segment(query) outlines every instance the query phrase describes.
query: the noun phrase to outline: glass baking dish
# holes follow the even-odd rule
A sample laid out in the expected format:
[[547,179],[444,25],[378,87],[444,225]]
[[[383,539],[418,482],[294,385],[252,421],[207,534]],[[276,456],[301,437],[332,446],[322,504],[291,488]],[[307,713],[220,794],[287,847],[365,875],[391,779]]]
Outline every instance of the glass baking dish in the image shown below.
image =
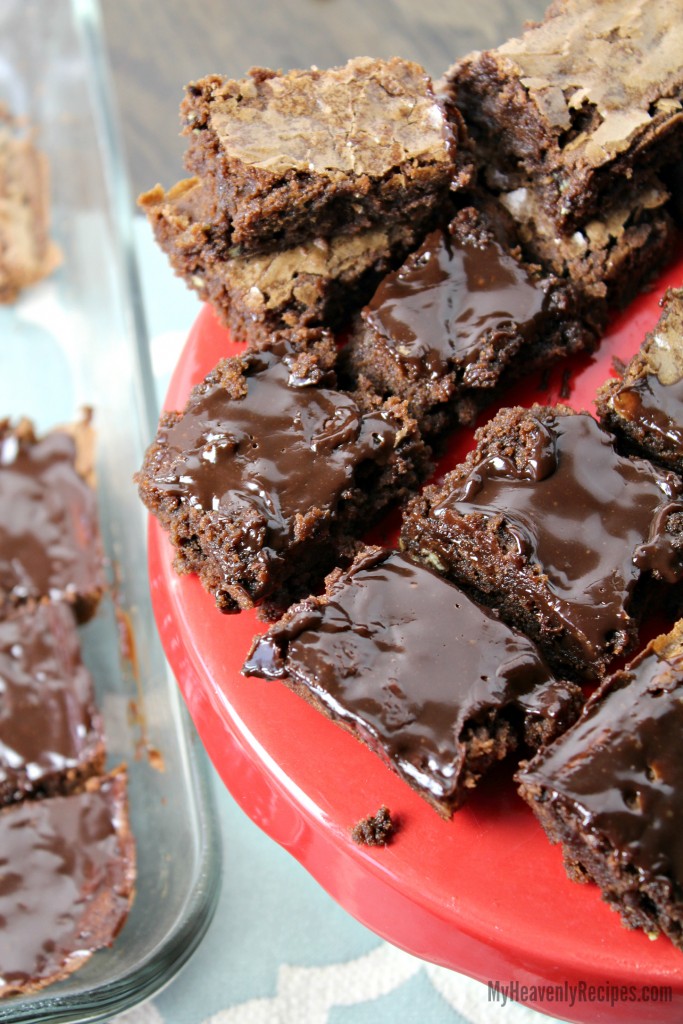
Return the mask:
[[213,914],[219,889],[219,844],[204,757],[160,648],[150,606],[145,545],[146,519],[132,480],[157,418],[132,248],[130,203],[111,103],[95,0],[4,0],[0,6],[0,100],[35,126],[39,147],[47,154],[51,169],[53,236],[64,253],[62,265],[51,278],[26,291],[13,306],[0,306],[0,416],[30,416],[41,432],[78,417],[82,406],[93,407],[97,443],[98,496],[112,587],[98,614],[82,631],[84,656],[93,674],[106,728],[110,767],[126,760],[129,769],[131,817],[138,855],[137,895],[130,915],[111,949],[99,952],[75,975],[35,995],[0,1002],[0,1022],[91,1022],[107,1020],[147,997],[168,981],[196,948]]

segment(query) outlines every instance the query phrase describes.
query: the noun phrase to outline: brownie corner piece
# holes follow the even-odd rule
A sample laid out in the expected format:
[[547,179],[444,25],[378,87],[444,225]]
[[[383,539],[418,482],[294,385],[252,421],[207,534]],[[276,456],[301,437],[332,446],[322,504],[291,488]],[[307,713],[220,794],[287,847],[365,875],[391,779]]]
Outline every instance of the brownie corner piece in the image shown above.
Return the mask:
[[491,766],[524,742],[534,747],[555,737],[574,720],[583,702],[578,686],[554,677],[534,643],[436,574],[400,552],[377,548],[361,549],[350,568],[329,574],[324,596],[310,597],[292,606],[264,635],[255,638],[244,666],[244,674],[279,680],[362,741],[442,816],[448,819]]
[[405,509],[401,537],[403,548],[476,594],[539,643],[552,667],[574,679],[601,678],[611,658],[633,647],[644,602],[658,585],[678,582],[683,576],[683,484],[673,473],[658,469],[646,460],[623,457],[616,449],[614,436],[602,428],[593,417],[564,407],[505,408],[477,432],[477,448],[439,484],[426,487]]
[[683,475],[683,288],[670,288],[661,299],[662,312],[656,325],[646,336],[639,350],[629,362],[620,378],[608,381],[599,391],[597,405],[600,419],[625,442],[627,447]]
[[176,552],[175,565],[178,572],[197,572],[223,611],[236,611],[284,590],[308,592],[333,564],[339,553],[392,501],[399,500],[423,478],[430,465],[430,453],[402,403],[380,400],[370,391],[345,392],[337,388],[333,374],[315,346],[306,354],[289,349],[283,340],[270,350],[223,360],[193,392],[183,412],[165,414],[137,477],[141,499],[167,529]]
[[0,618],[26,602],[61,600],[71,605],[79,621],[84,622],[93,615],[106,588],[103,546],[99,530],[97,498],[93,485],[93,430],[86,415],[83,421],[52,430],[39,437],[28,418],[13,424],[7,419],[0,420]]
[[455,168],[453,135],[424,70],[413,62],[396,57],[388,60],[357,57],[340,67],[282,72],[256,67],[241,81],[214,75],[189,84],[180,112],[189,141],[185,165],[216,190],[231,220],[231,239],[242,255],[274,248],[286,248],[312,237],[364,230],[387,218],[420,219],[448,194]]
[[540,752],[517,773],[520,791],[552,841],[561,844],[568,875],[576,881],[595,881],[606,901],[630,928],[641,928],[652,937],[662,932],[683,951],[683,858],[680,839],[680,804],[683,780],[679,750],[683,716],[683,621],[679,621],[671,632],[654,640],[626,667],[607,678],[586,705],[579,719],[562,737]]

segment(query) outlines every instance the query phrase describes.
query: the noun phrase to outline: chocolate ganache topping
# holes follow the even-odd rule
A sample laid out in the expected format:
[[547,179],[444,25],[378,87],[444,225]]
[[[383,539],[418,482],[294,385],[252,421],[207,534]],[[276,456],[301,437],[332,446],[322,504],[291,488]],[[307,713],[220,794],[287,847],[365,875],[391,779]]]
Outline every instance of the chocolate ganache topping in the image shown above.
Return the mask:
[[492,238],[485,243],[464,243],[440,229],[429,234],[420,248],[408,258],[402,267],[386,276],[363,313],[363,318],[385,341],[395,360],[418,375],[426,373],[437,380],[455,365],[465,366],[476,360],[490,332],[526,336],[535,333],[539,320],[546,316],[550,300],[547,288],[542,281],[535,283],[525,269]]
[[73,613],[61,604],[40,604],[32,608],[23,610],[0,623],[0,798],[13,799],[41,789],[47,778],[80,766],[95,755],[101,743],[101,722],[95,709],[92,680],[80,657],[80,648]]
[[652,373],[619,388],[614,395],[613,402],[615,411],[626,420],[637,423],[648,433],[662,440],[679,455],[683,453],[683,377],[669,382],[664,381],[656,374]]
[[[616,453],[612,437],[588,414],[550,416],[544,421],[535,419],[535,444],[522,467],[509,458],[496,456],[485,459],[433,508],[433,515],[447,522],[451,519],[466,530],[467,517],[499,518],[520,573],[514,585],[534,603],[571,624],[581,639],[585,656],[590,660],[603,647],[606,637],[623,627],[639,573],[650,570],[669,582],[678,581],[683,573],[683,561],[672,536],[665,529],[670,514],[683,511],[681,482],[672,474],[658,470],[645,460],[624,458]],[[536,571],[542,573],[544,586],[536,586]]]
[[283,621],[255,640],[243,673],[271,678],[289,678],[311,691],[331,716],[350,725],[358,735],[409,778],[439,799],[454,794],[465,755],[465,742],[461,735],[467,725],[483,721],[492,713],[514,706],[524,714],[561,717],[568,693],[567,684],[555,680],[532,641],[500,621],[493,611],[481,607],[437,574],[398,552],[379,552],[358,561],[352,571],[341,575],[324,602],[311,599],[293,607]]
[[96,789],[64,797],[25,801],[0,811],[0,954],[0,995],[25,987],[29,992],[75,968],[97,947],[110,942],[120,928],[128,909],[132,886],[133,849],[129,837],[122,837],[123,778],[103,779]]
[[16,601],[49,596],[53,599],[70,598],[104,586],[101,545],[97,533],[97,510],[95,493],[75,470],[76,445],[73,438],[66,432],[53,431],[41,439],[28,441],[13,432],[0,430],[0,587]]
[[[159,489],[207,513],[232,518],[246,510],[256,513],[257,521],[265,527],[265,544],[276,550],[284,546],[294,533],[297,516],[308,514],[313,508],[334,509],[363,460],[381,461],[383,453],[390,457],[398,427],[380,412],[363,413],[351,394],[292,377],[285,360],[273,352],[250,355],[246,394],[235,400],[220,382],[198,391],[179,420],[159,432],[159,443],[169,451],[162,474],[154,480]],[[254,549],[263,547],[263,532],[254,537]]]
[[654,642],[623,671],[610,678],[586,706],[580,719],[564,736],[535,759],[519,777],[527,786],[542,786],[547,799],[576,807],[587,830],[599,832],[627,862],[632,862],[646,877],[661,876],[683,881],[683,831],[680,826],[683,785],[683,760],[679,754],[683,727],[683,654],[679,645],[675,654]]

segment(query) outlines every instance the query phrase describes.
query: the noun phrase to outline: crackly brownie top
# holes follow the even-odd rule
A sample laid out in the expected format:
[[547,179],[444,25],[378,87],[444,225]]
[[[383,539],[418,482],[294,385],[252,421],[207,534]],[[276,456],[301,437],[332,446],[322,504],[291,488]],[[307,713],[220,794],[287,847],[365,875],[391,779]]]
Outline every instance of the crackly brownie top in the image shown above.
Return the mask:
[[348,61],[347,65],[326,70],[294,70],[285,74],[259,68],[252,69],[248,78],[236,81],[214,76],[189,85],[182,110],[190,129],[211,127],[225,156],[277,176],[293,170],[328,177],[368,175],[377,179],[411,161],[446,163],[450,161],[450,134],[427,75],[419,65],[396,57],[386,61],[360,57]]
[[468,531],[468,520],[487,523],[493,529],[504,528],[506,559],[518,570],[515,584],[523,595],[527,585],[530,598],[570,623],[590,661],[598,655],[607,636],[624,628],[628,608],[638,577],[647,569],[672,583],[683,576],[683,553],[666,526],[670,515],[683,512],[683,486],[673,474],[658,470],[645,460],[624,458],[616,452],[613,435],[606,431],[587,413],[560,414],[551,408],[535,407],[530,413],[518,409],[517,439],[508,440],[505,425],[500,439],[474,459],[469,472],[449,475],[432,508],[432,517]]
[[0,425],[0,588],[14,604],[30,598],[74,599],[103,589],[102,549],[97,526],[97,506],[95,493],[77,469],[77,446],[73,436],[66,431],[56,430],[36,439],[29,424],[22,422],[15,430],[4,420]]
[[679,622],[671,633],[657,638],[623,670],[610,677],[590,700],[576,724],[567,733],[538,756],[519,776],[524,785],[546,789],[548,798],[577,808],[585,831],[598,830],[624,858],[649,876],[668,876],[683,885],[683,831],[680,826],[683,794],[683,760],[680,756],[680,740],[683,729],[683,623]]
[[[511,39],[495,51],[505,61],[510,62],[547,123],[559,134],[573,131],[562,155],[569,162],[584,162],[597,166],[609,161],[626,148],[635,137],[657,119],[680,115],[683,81],[681,58],[683,51],[683,20],[678,0],[569,0],[552,5],[545,20],[518,38]],[[587,130],[576,129],[577,116],[590,113]]]
[[547,316],[550,303],[548,281],[536,281],[527,269],[508,252],[492,234],[476,223],[473,230],[459,215],[446,230],[438,229],[430,233],[417,251],[410,255],[402,267],[386,276],[362,314],[364,320],[382,340],[394,359],[412,376],[438,379],[455,366],[466,366],[478,359],[485,344],[498,334],[518,334],[530,340]]
[[195,390],[184,412],[165,418],[157,436],[156,454],[142,476],[151,471],[151,485],[162,495],[179,498],[183,504],[209,515],[212,519],[251,524],[255,552],[265,545],[278,549],[296,535],[301,519],[315,509],[334,510],[343,493],[354,486],[354,475],[363,460],[387,461],[399,432],[397,422],[380,410],[363,412],[353,395],[327,386],[317,364],[313,363],[310,377],[297,375],[296,364],[277,345],[272,351],[252,354],[245,358],[246,370],[235,385],[235,361],[225,361]]
[[26,801],[0,811],[0,921],[0,991],[34,990],[74,969],[97,947],[111,942],[126,916],[132,890],[133,850],[127,830],[125,804],[125,777],[119,776],[90,782],[86,791],[74,795]]
[[614,390],[610,402],[615,413],[627,421],[660,439],[671,452],[683,457],[683,289],[670,289],[663,299],[664,311],[653,331],[647,337],[640,351],[629,364],[621,385]]
[[100,719],[95,709],[91,677],[81,660],[79,642],[74,617],[70,609],[62,604],[39,604],[34,607],[22,609],[0,624],[0,789],[15,782],[20,792],[39,784],[43,776],[80,767],[85,758],[92,757],[102,740]]
[[282,620],[255,641],[243,671],[248,675],[291,679],[305,686],[325,705],[331,715],[352,724],[406,774],[440,800],[454,795],[466,751],[461,733],[468,723],[485,721],[488,712],[513,705],[527,713],[560,718],[570,693],[566,684],[556,681],[533,643],[434,573],[401,553],[367,549],[347,572],[339,574],[323,599],[310,599],[292,607]]

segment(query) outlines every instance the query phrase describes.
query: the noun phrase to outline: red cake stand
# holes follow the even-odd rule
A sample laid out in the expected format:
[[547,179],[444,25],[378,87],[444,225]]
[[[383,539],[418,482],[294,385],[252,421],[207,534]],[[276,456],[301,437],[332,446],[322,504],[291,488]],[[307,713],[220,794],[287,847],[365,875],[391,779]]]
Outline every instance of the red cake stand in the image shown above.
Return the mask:
[[[248,815],[270,836],[292,853],[344,908],[373,931],[412,954],[496,985],[515,984],[511,996],[547,1013],[576,1022],[680,1022],[683,1018],[683,955],[663,936],[652,942],[645,934],[627,930],[602,900],[596,886],[571,883],[564,873],[560,849],[551,845],[511,783],[511,766],[503,765],[488,777],[451,821],[445,821],[364,746],[278,682],[244,678],[239,672],[253,636],[265,629],[254,613],[223,616],[193,576],[177,577],[172,568],[172,549],[154,520],[150,527],[149,568],[155,612],[164,647],[200,736],[221,778]],[[629,359],[659,315],[658,301],[666,287],[683,283],[683,258],[613,324],[597,356],[580,359],[543,382],[531,381],[507,397],[506,404],[565,401],[574,407],[591,409],[596,389],[613,371],[613,359]],[[193,327],[167,393],[166,408],[183,408],[190,390],[222,357],[241,351],[206,306]],[[349,834],[354,823],[386,804],[401,828],[387,848],[358,847]],[[440,471],[462,456],[471,444],[471,433],[462,431],[454,440]],[[390,543],[395,536],[390,522],[372,536]]]

